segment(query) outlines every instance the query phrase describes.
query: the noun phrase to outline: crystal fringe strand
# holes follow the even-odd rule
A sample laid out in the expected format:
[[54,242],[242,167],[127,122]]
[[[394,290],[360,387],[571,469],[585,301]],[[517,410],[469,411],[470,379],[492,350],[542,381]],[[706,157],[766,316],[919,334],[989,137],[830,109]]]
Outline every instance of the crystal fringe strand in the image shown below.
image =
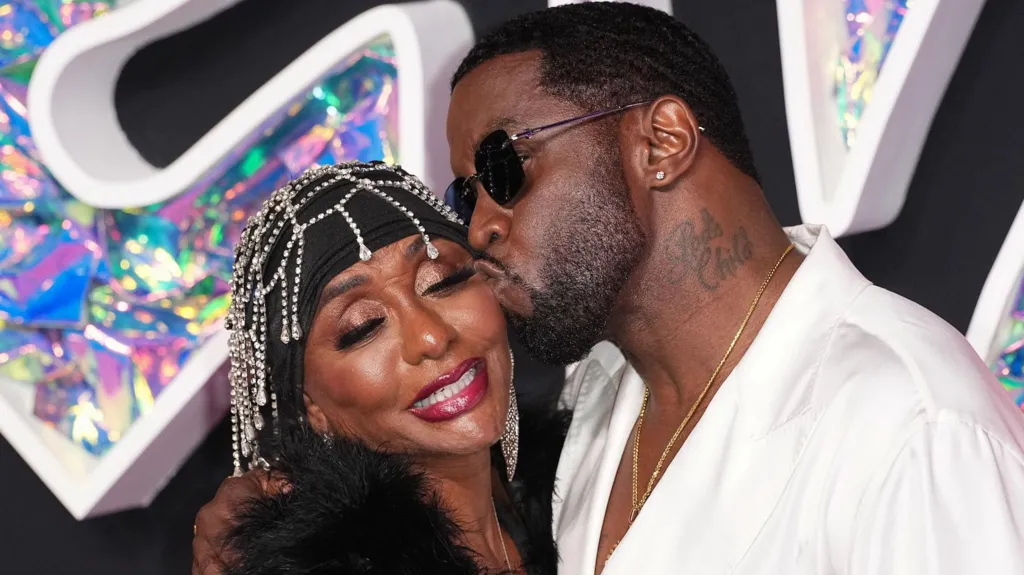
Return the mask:
[[[258,436],[268,425],[260,411],[270,402],[270,426],[275,434],[279,433],[277,395],[270,379],[270,367],[267,362],[268,313],[266,299],[276,288],[280,292],[282,330],[275,335],[284,345],[297,345],[304,336],[299,319],[298,308],[306,232],[332,214],[340,215],[352,231],[359,246],[359,259],[366,262],[372,258],[372,252],[365,243],[358,224],[344,206],[359,192],[370,193],[386,201],[410,219],[426,245],[428,257],[434,260],[439,254],[425,229],[413,213],[381,188],[401,189],[421,199],[450,221],[465,225],[459,217],[416,178],[399,168],[381,164],[367,165],[345,163],[334,166],[310,168],[299,179],[275,191],[256,214],[250,217],[235,248],[235,263],[231,283],[233,298],[224,326],[230,330],[229,343],[233,464],[236,476],[256,466],[266,467],[267,463],[260,457]],[[351,185],[352,189],[336,204],[304,221],[300,221],[299,213],[319,194],[342,185]],[[265,267],[273,246],[282,237],[288,237],[279,266],[267,277]],[[366,179],[362,174],[388,172],[396,176],[393,181]]]

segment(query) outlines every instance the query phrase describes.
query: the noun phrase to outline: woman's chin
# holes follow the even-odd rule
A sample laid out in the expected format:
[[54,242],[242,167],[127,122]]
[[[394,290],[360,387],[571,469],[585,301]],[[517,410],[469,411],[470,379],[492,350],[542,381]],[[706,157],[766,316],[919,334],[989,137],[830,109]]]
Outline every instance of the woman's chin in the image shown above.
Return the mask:
[[437,457],[468,456],[490,451],[491,447],[500,441],[502,428],[497,424],[493,418],[489,418],[485,421],[473,421],[473,418],[467,416],[464,421],[457,421],[448,422],[455,425],[443,426],[447,429],[437,429],[432,433],[419,435],[423,442],[421,446],[424,452],[432,453]]

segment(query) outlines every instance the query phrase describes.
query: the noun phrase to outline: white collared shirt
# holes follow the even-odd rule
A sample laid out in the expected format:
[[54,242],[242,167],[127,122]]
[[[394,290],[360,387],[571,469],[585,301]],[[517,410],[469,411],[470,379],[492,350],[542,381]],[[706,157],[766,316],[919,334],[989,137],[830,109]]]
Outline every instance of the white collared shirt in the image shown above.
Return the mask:
[[[604,569],[607,575],[681,573],[803,575],[1024,575],[1024,418],[962,336],[938,317],[905,299],[868,283],[822,227],[803,226],[786,230],[805,258],[745,355],[719,389]],[[576,408],[557,473],[554,524],[561,560],[559,575],[592,575],[596,564],[598,542],[611,486],[642,402],[643,382],[613,346],[601,344],[573,370],[564,399]]]

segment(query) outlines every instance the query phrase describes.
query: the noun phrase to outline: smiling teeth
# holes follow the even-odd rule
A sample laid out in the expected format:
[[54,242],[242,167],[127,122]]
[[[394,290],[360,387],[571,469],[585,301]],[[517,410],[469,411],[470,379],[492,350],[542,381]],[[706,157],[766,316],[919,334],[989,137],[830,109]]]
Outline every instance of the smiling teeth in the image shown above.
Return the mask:
[[470,369],[465,373],[455,382],[443,387],[424,399],[415,403],[413,407],[418,409],[427,407],[454,396],[466,388],[473,381],[478,369],[474,367]]

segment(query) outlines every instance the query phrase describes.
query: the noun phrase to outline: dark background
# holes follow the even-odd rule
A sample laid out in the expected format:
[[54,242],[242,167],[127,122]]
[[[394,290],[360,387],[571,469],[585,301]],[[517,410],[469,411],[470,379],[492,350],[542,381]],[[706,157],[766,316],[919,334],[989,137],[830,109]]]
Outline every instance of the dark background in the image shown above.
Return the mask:
[[[928,307],[964,332],[987,274],[1024,196],[1024,118],[1021,114],[1024,0],[988,0],[937,114],[900,217],[887,229],[842,240],[843,246],[869,279]],[[354,16],[380,2],[356,0],[248,0],[214,20],[144,49],[126,67],[116,93],[120,119],[130,139],[151,162],[165,166],[253,91],[313,43]],[[178,574],[190,572],[193,516],[230,472],[229,429],[222,423],[186,463],[150,507],[77,523],[4,440],[0,439],[0,568],[5,575]],[[784,225],[799,223],[784,107],[775,3],[765,0],[676,0],[675,14],[709,40],[733,77],[767,195]],[[546,0],[463,0],[478,36],[509,17],[546,6]],[[525,386],[556,375],[528,365],[517,378]]]

